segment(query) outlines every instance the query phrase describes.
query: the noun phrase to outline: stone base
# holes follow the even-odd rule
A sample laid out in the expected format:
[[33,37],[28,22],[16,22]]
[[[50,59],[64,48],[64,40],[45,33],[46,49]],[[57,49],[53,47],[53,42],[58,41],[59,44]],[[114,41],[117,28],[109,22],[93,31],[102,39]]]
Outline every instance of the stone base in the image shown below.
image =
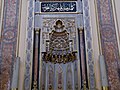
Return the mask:
[[109,90],[109,87],[108,86],[104,86],[103,85],[102,90]]
[[18,90],[18,88],[13,88],[10,90]]

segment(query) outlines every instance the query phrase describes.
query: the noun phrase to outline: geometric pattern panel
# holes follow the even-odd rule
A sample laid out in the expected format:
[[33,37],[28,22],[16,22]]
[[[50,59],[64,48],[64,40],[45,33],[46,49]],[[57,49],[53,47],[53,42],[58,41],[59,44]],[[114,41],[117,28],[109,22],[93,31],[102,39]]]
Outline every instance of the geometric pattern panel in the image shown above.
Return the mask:
[[92,31],[90,24],[90,19],[89,4],[89,0],[82,0],[83,2],[83,17],[84,23],[85,37],[86,45],[86,49],[87,55],[86,53],[88,67],[89,69],[89,74],[88,72],[89,77],[89,81],[90,85],[89,83],[90,87],[90,90],[95,90],[96,86],[95,85],[95,77],[94,66],[93,55],[92,40],[92,35],[91,31],[92,33],[91,29]]
[[33,55],[32,56],[33,46],[33,38],[34,24],[34,4],[35,0],[28,0],[28,24],[27,28],[26,43],[26,54],[25,69],[24,84],[24,90],[30,90],[31,88],[31,82],[32,74],[31,76],[32,72],[31,74],[32,68],[31,69],[32,65],[32,61]]

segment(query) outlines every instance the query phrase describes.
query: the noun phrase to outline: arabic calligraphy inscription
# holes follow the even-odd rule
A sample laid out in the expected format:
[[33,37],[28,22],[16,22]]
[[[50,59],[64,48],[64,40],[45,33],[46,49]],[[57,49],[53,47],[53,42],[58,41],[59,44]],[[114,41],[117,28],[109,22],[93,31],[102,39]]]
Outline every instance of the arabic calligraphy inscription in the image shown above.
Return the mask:
[[41,12],[76,12],[77,10],[76,6],[76,2],[42,2],[41,5]]

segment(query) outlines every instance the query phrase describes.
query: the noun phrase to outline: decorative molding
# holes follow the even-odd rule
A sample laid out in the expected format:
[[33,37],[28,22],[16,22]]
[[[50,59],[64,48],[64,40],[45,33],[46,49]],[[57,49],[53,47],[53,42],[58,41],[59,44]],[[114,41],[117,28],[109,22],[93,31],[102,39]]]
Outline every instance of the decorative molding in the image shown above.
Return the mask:
[[84,25],[85,35],[86,49],[86,54],[88,69],[89,69],[88,72],[89,70],[88,74],[89,80],[89,84],[90,86],[89,85],[90,88],[88,89],[93,90],[97,89],[96,88],[95,77],[94,66],[93,55],[92,40],[92,34],[90,22],[90,18],[89,5],[89,0],[83,0],[83,15]]
[[24,90],[30,90],[31,88],[32,74],[31,76],[32,72],[32,67],[33,53],[33,35],[34,31],[33,33],[34,29],[34,2],[36,1],[32,0],[28,0],[28,22],[26,40],[26,46],[27,44],[26,49],[26,54],[25,69],[24,84],[24,88],[23,86]]

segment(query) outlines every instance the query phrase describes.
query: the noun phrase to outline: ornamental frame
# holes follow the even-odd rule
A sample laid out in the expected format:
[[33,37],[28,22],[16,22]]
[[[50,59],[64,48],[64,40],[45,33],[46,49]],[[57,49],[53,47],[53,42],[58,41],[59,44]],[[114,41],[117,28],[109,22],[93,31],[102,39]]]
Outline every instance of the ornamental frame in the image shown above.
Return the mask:
[[[32,72],[31,74],[32,70],[32,60],[33,54],[32,56],[33,44],[33,39],[34,23],[34,15],[35,1],[33,0],[28,0],[28,24],[27,28],[26,43],[27,47],[26,48],[26,54],[25,69],[24,84],[24,90],[30,90],[31,88],[31,82]],[[92,34],[90,22],[89,7],[89,0],[83,0],[83,11],[84,27],[85,32],[86,46],[86,51],[88,68],[89,70],[87,71],[89,71],[88,75],[89,79],[90,90],[95,90],[95,78],[94,67],[93,54],[92,41],[92,37],[91,33]]]

